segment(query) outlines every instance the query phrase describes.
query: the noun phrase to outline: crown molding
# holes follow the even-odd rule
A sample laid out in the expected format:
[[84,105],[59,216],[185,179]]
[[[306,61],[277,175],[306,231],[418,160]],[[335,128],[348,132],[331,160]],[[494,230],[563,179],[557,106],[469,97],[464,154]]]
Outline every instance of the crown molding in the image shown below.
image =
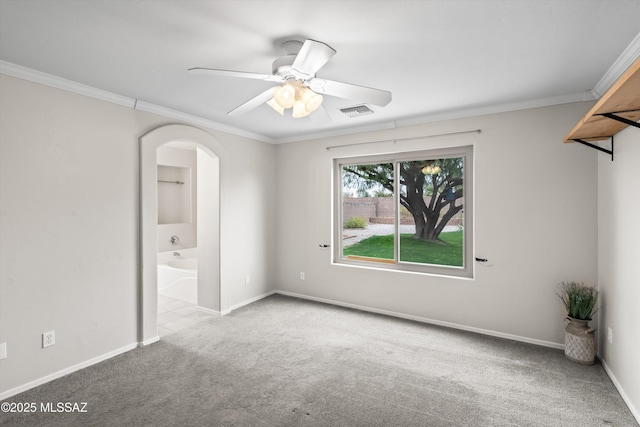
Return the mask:
[[278,139],[276,143],[286,143],[299,142],[330,137],[334,137],[386,129],[425,124],[447,120],[459,119],[491,114],[501,113],[535,108],[579,102],[590,101],[598,99],[594,91],[589,90],[583,92],[520,102],[508,103],[452,110],[450,111],[416,116],[362,126],[339,129],[332,131],[287,137]]
[[139,110],[156,114],[165,117],[239,136],[274,144],[296,142],[365,132],[434,122],[490,114],[576,102],[596,100],[618,79],[631,64],[640,57],[640,32],[608,70],[592,90],[579,93],[539,99],[521,102],[462,109],[395,120],[355,127],[337,129],[332,131],[290,136],[281,138],[273,138],[226,125],[196,116],[113,93],[8,62],[0,60],[0,73],[9,75],[53,87]]
[[596,85],[593,90],[596,94],[597,98],[600,98],[620,77],[640,56],[640,33],[639,33],[608,70]]
[[404,119],[396,120],[397,126],[405,126],[421,124],[439,121],[463,118],[516,111],[557,105],[596,100],[595,94],[590,90],[577,93],[517,102],[499,104],[475,107],[468,108]]
[[423,115],[359,127],[354,127],[327,132],[285,137],[278,139],[275,143],[287,143],[366,132],[373,130],[388,129],[397,127],[424,124],[439,121],[448,120],[534,108],[577,102],[597,100],[604,94],[609,87],[615,83],[618,79],[640,56],[640,32],[612,65],[592,90],[571,94],[514,103],[508,103],[497,105],[476,107],[432,114]]
[[266,136],[219,123],[193,115],[174,110],[164,107],[138,100],[135,105],[134,109],[151,113],[178,120],[187,123],[219,131],[268,143],[275,143],[274,139]]
[[196,116],[124,96],[42,72],[5,61],[0,60],[0,74],[4,74],[74,93],[141,111],[152,113],[165,117],[223,132],[269,143],[274,143],[274,139],[265,136],[229,126]]
[[96,88],[59,77],[5,61],[0,60],[0,73],[56,88],[87,96],[112,103],[128,107],[133,108],[135,104],[135,99],[134,99]]

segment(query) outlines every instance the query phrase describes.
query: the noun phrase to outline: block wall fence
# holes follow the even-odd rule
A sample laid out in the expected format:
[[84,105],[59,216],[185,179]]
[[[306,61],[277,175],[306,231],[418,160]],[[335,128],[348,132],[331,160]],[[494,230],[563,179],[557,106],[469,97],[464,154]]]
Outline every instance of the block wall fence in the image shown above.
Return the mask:
[[[364,217],[369,223],[376,224],[392,224],[394,221],[394,197],[347,197],[343,199],[343,221],[347,221],[350,217]],[[412,215],[402,206],[400,214],[402,224],[415,224]],[[462,211],[449,221],[448,225],[458,225],[462,224]],[[447,211],[445,207],[443,214]],[[459,199],[458,203],[462,203]]]

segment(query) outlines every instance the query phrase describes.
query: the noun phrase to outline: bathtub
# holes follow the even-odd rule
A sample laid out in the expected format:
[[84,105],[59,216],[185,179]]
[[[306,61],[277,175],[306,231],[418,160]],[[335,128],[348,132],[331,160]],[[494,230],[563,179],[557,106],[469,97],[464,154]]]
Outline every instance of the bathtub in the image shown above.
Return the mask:
[[[197,305],[197,248],[185,249],[158,253],[158,293],[162,295],[183,301],[192,304]],[[180,253],[180,256],[175,256],[174,252]]]

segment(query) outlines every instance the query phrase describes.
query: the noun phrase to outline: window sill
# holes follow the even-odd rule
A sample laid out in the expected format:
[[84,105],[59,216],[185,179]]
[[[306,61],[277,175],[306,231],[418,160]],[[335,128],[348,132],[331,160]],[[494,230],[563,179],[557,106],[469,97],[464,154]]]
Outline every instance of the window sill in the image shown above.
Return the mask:
[[431,271],[423,270],[419,270],[414,266],[405,266],[398,264],[393,260],[379,259],[374,259],[370,258],[349,256],[350,257],[337,260],[332,260],[331,265],[335,266],[355,268],[377,271],[375,272],[384,271],[394,273],[401,273],[447,279],[459,279],[471,281],[475,280],[474,269],[466,270],[460,269],[458,274],[452,274],[452,269],[444,267],[435,271],[428,267]]

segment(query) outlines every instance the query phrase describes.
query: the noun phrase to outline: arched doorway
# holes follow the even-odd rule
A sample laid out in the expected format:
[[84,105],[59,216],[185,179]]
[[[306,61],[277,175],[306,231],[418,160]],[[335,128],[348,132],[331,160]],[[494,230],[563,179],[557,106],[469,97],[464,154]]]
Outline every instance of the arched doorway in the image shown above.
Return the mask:
[[211,135],[200,129],[191,126],[174,124],[162,126],[147,133],[140,138],[140,262],[139,317],[138,342],[143,345],[149,344],[158,340],[157,317],[157,266],[158,236],[157,232],[158,216],[157,183],[157,149],[165,144],[178,143],[193,145],[202,157],[201,169],[202,177],[198,190],[198,222],[197,226],[198,254],[198,305],[208,311],[220,312],[220,243],[219,175],[220,155],[223,151],[221,144]]

